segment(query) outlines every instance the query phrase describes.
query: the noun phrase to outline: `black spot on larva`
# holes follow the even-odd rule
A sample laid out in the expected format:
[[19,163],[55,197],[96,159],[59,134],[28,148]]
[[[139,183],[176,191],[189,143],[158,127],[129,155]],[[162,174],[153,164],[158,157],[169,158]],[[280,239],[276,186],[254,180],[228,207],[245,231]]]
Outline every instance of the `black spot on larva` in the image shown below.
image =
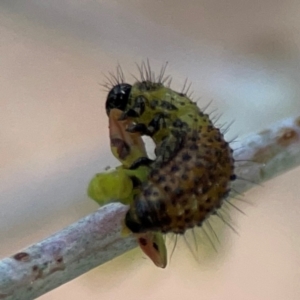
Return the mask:
[[134,111],[136,110],[130,109],[129,110],[125,112],[126,117],[134,118],[139,117],[139,116],[138,112]]
[[207,187],[203,187],[202,189],[202,193],[205,194],[208,192],[209,188],[210,187],[205,186]]
[[189,161],[191,159],[191,155],[187,152],[184,152],[182,155],[182,160],[185,162]]
[[195,177],[194,180],[194,185],[197,187],[201,182],[201,178],[199,177]]
[[185,174],[182,174],[181,179],[183,180],[187,180],[188,178],[189,177]]
[[177,119],[173,122],[173,126],[177,128],[182,128],[184,124],[180,119]]
[[170,193],[171,189],[169,186],[165,186],[164,189],[164,191],[168,193],[169,191]]
[[205,209],[203,205],[199,205],[198,209],[199,211],[200,212],[204,212]]
[[192,212],[191,211],[190,209],[185,209],[184,213],[186,214],[184,215],[188,215]]
[[176,188],[174,192],[176,194],[174,195],[181,196],[183,195],[183,190],[180,188]]
[[174,173],[178,171],[179,171],[179,167],[177,165],[173,165],[171,168],[171,172]]
[[177,107],[169,102],[167,101],[162,100],[161,102],[161,106],[163,109],[170,110],[177,110]]
[[197,151],[199,148],[197,144],[192,144],[189,149],[192,151]]
[[154,249],[158,252],[159,249],[157,244],[156,244],[154,241],[152,245]]
[[148,81],[143,81],[136,83],[137,84],[140,91],[148,91],[155,90],[156,87],[155,86],[152,82]]
[[187,217],[184,219],[184,221],[187,225],[188,224],[193,220]]
[[158,183],[162,183],[166,181],[166,177],[164,175],[160,175],[157,180]]
[[135,111],[139,114],[137,115],[142,115],[144,113],[147,99],[143,96],[139,96],[135,99],[134,108],[135,106]]
[[149,107],[152,109],[156,109],[156,108],[158,105],[159,101],[155,99],[149,102]]
[[146,197],[146,198],[151,196],[152,192],[150,188],[146,188],[148,189],[144,189],[143,192],[144,197]]
[[130,153],[130,148],[128,144],[126,142],[121,139],[117,138],[112,138],[111,141],[111,146],[117,148],[118,155],[122,160],[126,159],[126,158]]
[[156,191],[155,191],[151,194],[155,197],[158,197],[159,195],[160,194]]

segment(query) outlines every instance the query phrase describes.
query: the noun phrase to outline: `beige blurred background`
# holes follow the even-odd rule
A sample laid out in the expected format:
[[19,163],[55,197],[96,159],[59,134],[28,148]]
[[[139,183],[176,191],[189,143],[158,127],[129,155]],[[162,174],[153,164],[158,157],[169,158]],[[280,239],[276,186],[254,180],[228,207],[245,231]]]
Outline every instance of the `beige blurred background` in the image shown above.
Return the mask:
[[[215,0],[116,1],[58,0],[0,0],[0,7],[0,129],[0,206],[0,257],[4,257],[19,249],[42,239],[95,210],[98,206],[86,197],[86,187],[93,174],[117,163],[110,153],[107,128],[107,120],[104,109],[105,95],[100,85],[109,71],[113,71],[119,61],[131,82],[131,74],[138,74],[134,63],[149,58],[155,71],[165,62],[169,62],[168,72],[173,75],[173,87],[180,90],[186,76],[193,84],[194,93],[201,107],[213,100],[210,110],[216,108],[223,113],[222,122],[234,121],[227,138],[258,130],[281,118],[300,114],[300,18],[300,2],[296,0],[277,1]],[[247,216],[233,212],[232,217],[240,236],[227,229],[220,233],[222,242],[217,254],[211,255],[209,251],[198,250],[199,263],[194,259],[185,243],[179,241],[167,270],[157,269],[138,249],[124,255],[39,298],[43,300],[62,299],[205,299],[214,300],[229,299],[258,300],[300,299],[300,240],[298,232],[300,228],[299,178],[300,172],[298,168],[252,190],[244,197],[254,205],[241,205]],[[170,253],[173,245],[171,240],[169,245]]]

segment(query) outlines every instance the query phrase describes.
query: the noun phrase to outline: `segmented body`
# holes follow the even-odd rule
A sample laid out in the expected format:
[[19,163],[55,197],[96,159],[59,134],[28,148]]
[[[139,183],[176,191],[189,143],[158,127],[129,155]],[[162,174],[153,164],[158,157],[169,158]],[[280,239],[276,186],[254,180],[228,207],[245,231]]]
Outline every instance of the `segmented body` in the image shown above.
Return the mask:
[[123,111],[121,119],[131,121],[127,129],[130,133],[137,132],[142,135],[151,136],[156,145],[155,153],[157,157],[153,162],[144,157],[140,157],[130,168],[134,169],[146,163],[150,168],[150,172],[146,181],[142,183],[141,192],[135,196],[126,216],[125,223],[132,232],[139,233],[149,231],[183,233],[189,228],[202,225],[203,221],[218,209],[230,191],[230,181],[235,179],[234,170],[234,162],[231,149],[218,128],[214,126],[208,115],[203,113],[185,94],[178,93],[158,82],[146,80],[130,85],[122,82],[114,86],[109,92],[106,104],[107,113],[113,108],[117,108]]

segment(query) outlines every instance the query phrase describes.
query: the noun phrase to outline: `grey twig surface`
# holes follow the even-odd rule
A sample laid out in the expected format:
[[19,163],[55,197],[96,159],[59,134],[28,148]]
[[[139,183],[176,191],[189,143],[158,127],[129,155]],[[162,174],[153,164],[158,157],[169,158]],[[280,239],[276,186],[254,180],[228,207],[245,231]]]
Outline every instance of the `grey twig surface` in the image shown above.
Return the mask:
[[[249,136],[239,143],[235,144],[234,156],[236,161],[236,172],[237,176],[244,179],[248,179],[259,184],[289,170],[290,169],[300,165],[300,116],[286,119],[278,122],[258,133]],[[239,180],[234,183],[233,187],[240,192],[244,192],[254,186],[252,183],[245,180]]]
[[[11,256],[0,261],[0,299],[12,299],[16,300],[33,299],[71,280],[97,266],[106,262],[136,246],[135,240],[131,237],[121,238],[121,224],[127,209],[126,206],[116,203],[101,208],[96,212],[82,219],[41,242],[31,246]],[[244,139],[241,143],[236,145],[235,158],[238,162],[236,173],[238,177],[247,179],[260,183],[300,164],[300,117],[284,120],[279,122],[268,129]],[[239,179],[233,187],[242,193],[254,185]]]
[[13,300],[33,299],[77,277],[95,267],[135,247],[136,243],[134,239],[130,237],[126,238],[121,238],[121,222],[127,209],[124,205],[114,203],[101,208],[97,212],[93,213],[42,241],[0,261],[0,299],[15,299]]

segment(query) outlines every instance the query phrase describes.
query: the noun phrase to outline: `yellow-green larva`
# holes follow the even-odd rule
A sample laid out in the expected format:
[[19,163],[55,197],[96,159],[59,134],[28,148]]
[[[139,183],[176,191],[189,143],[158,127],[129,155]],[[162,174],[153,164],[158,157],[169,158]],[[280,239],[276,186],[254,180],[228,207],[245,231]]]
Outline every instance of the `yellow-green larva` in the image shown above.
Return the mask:
[[234,160],[232,156],[232,151],[219,129],[214,126],[208,115],[202,112],[196,104],[184,92],[180,93],[175,91],[164,85],[163,71],[156,81],[151,70],[144,64],[141,69],[141,80],[131,85],[120,79],[110,90],[107,97],[106,108],[108,115],[112,109],[117,109],[123,112],[119,119],[128,121],[127,132],[150,136],[156,144],[156,159],[152,162],[146,157],[142,156],[134,162],[129,168],[134,170],[143,165],[149,166],[150,170],[148,177],[142,184],[139,193],[135,195],[125,219],[126,226],[134,233],[152,232],[173,233],[183,234],[187,229],[202,225],[204,221],[220,207],[230,191],[230,182],[236,178],[234,174]]

